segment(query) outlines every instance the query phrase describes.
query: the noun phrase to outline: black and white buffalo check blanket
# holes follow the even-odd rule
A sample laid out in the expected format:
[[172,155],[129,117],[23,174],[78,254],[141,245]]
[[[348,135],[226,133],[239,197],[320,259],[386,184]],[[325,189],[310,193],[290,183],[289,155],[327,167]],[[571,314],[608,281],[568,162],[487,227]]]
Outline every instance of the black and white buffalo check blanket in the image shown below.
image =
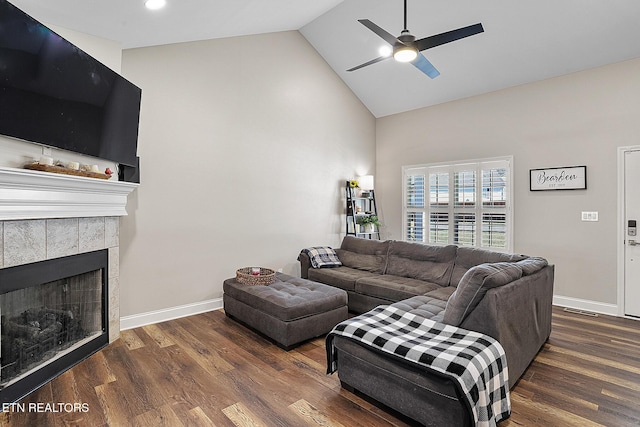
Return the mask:
[[312,267],[316,268],[331,267],[337,267],[342,265],[342,264],[335,251],[331,247],[325,246],[319,246],[317,247],[312,247],[303,249],[302,252],[307,254],[309,256]]
[[508,370],[504,350],[498,341],[486,335],[433,321],[392,306],[380,306],[368,312],[340,323],[327,335],[326,344],[328,368],[326,373],[331,374],[338,369],[337,353],[333,342],[334,336],[343,336],[388,354],[399,357],[430,370],[440,373],[452,379],[466,399],[470,411],[477,426],[495,426],[499,422],[509,417],[511,409],[509,394]]

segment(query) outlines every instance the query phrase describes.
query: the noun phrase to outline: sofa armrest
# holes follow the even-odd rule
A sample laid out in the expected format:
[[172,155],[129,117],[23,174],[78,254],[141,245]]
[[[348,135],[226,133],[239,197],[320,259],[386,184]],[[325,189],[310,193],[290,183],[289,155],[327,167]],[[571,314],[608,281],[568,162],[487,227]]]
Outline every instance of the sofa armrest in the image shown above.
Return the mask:
[[548,265],[541,270],[531,275],[523,277],[515,281],[500,287],[489,289],[476,308],[465,318],[460,327],[489,335],[498,340],[504,348],[508,364],[510,389],[514,386],[550,335],[551,329],[554,271],[554,265]]
[[313,267],[311,267],[311,263],[310,258],[306,253],[301,252],[297,258],[300,263],[301,271],[301,278],[308,279],[308,270]]

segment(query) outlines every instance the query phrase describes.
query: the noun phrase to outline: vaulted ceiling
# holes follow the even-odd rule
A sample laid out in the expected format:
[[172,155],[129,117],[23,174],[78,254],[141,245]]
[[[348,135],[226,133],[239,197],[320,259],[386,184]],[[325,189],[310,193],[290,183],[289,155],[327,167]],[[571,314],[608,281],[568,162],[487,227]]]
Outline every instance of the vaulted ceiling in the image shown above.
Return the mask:
[[385,42],[357,20],[369,19],[396,37],[403,28],[403,0],[167,0],[167,7],[158,11],[146,10],[142,0],[9,0],[14,4],[40,21],[120,42],[123,48],[130,48],[298,29],[303,35],[376,117],[380,117],[635,58],[640,58],[640,2],[636,0],[540,0],[533,2],[506,0],[408,0],[408,28],[417,39],[477,23],[483,23],[483,33],[424,51],[425,56],[442,74],[432,80],[413,66],[388,60],[351,72],[345,70],[379,56],[378,50]]

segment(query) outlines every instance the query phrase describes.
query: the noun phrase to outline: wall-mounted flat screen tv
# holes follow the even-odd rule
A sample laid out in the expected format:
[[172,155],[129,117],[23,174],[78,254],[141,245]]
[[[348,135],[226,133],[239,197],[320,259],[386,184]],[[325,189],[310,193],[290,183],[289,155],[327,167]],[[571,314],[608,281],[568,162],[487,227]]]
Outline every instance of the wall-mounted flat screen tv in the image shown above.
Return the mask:
[[141,89],[5,0],[0,0],[0,134],[109,160],[134,167],[138,164],[136,159]]

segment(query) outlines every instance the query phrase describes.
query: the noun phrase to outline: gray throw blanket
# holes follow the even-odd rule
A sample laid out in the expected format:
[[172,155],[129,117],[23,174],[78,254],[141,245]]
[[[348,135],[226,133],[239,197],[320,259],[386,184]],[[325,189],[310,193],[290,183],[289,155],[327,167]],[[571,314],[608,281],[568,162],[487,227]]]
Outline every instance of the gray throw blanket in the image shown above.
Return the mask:
[[452,379],[465,399],[468,407],[477,426],[495,426],[499,422],[509,417],[511,409],[509,395],[507,362],[504,350],[498,341],[486,335],[433,321],[392,306],[380,306],[368,312],[338,324],[327,336],[326,345],[328,368],[326,373],[331,374],[338,369],[337,351],[333,343],[334,336],[342,336],[396,357],[402,358],[417,365],[442,374]]

